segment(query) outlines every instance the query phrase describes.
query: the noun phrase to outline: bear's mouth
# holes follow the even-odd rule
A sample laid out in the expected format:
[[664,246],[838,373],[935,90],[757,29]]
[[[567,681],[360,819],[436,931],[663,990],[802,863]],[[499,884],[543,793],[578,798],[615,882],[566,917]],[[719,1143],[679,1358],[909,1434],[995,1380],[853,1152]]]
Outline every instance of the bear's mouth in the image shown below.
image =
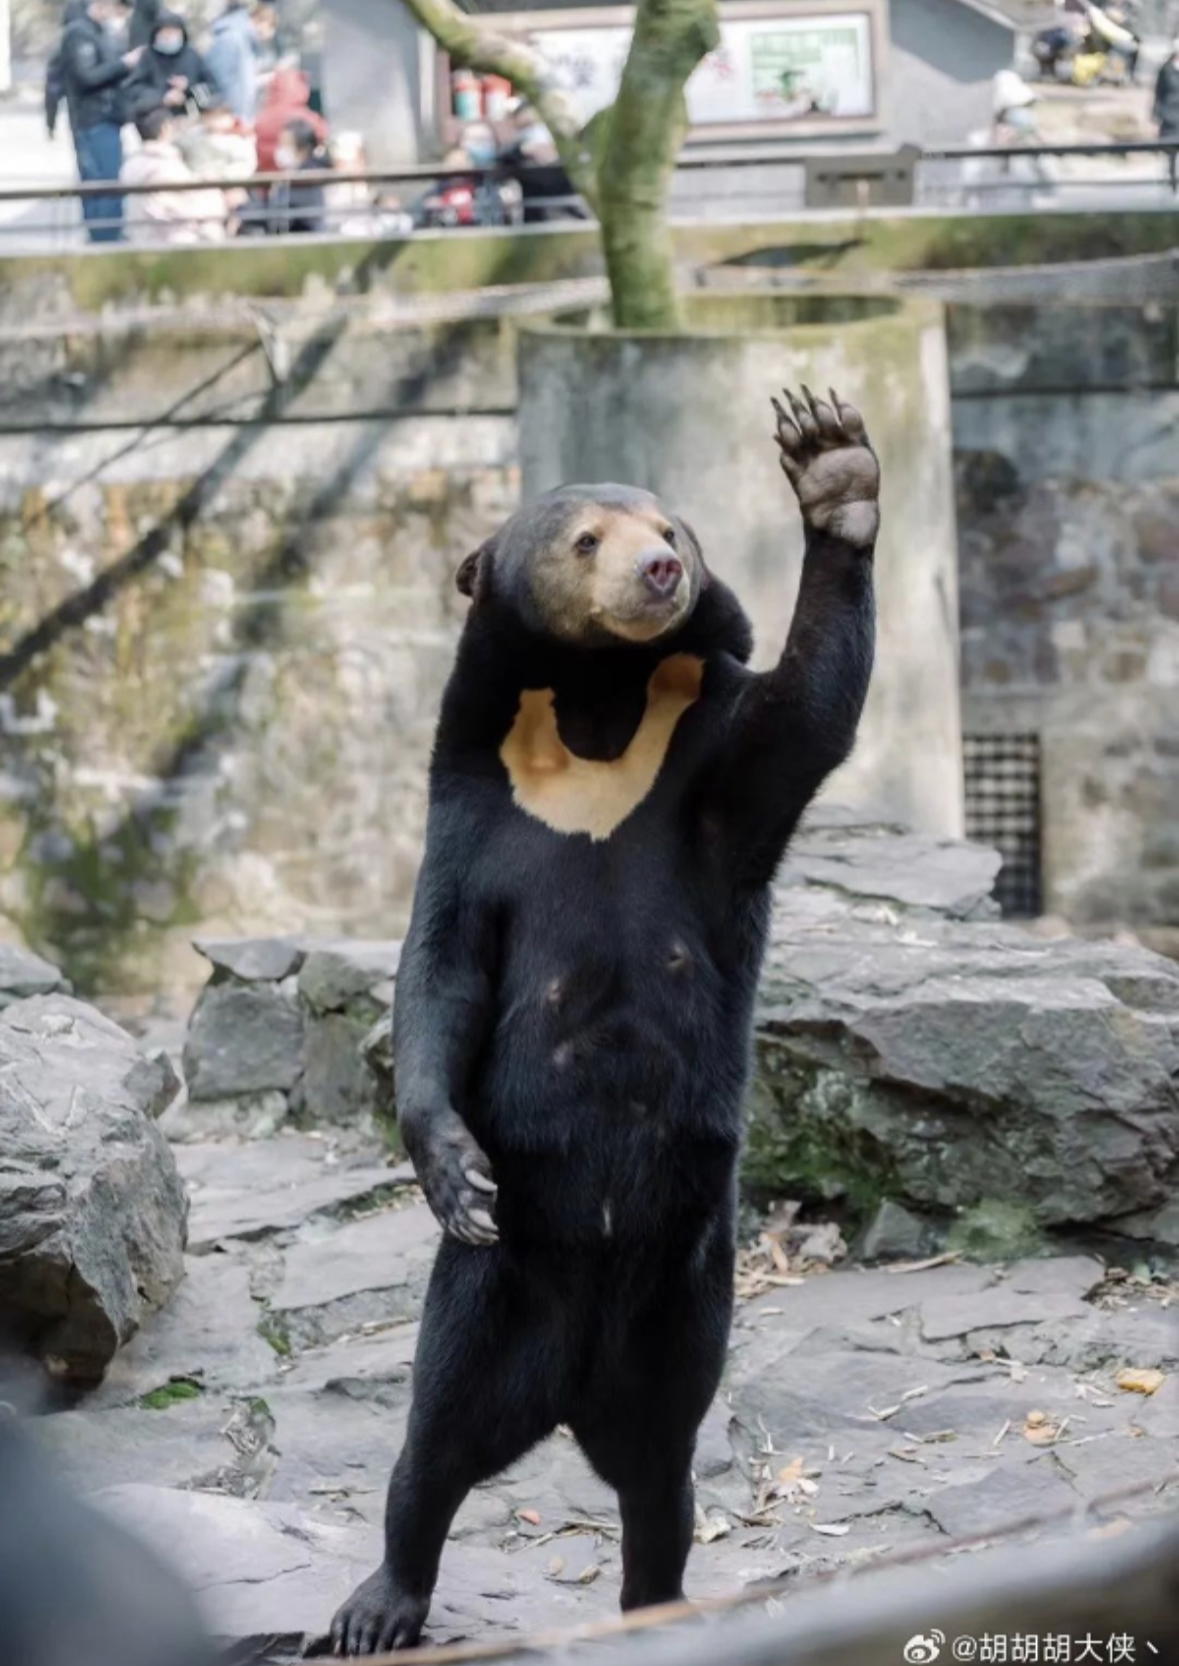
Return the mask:
[[688,609],[690,587],[685,577],[669,595],[659,596],[649,593],[636,593],[624,612],[615,607],[595,609],[591,616],[593,624],[626,641],[648,642],[666,633],[681,622]]

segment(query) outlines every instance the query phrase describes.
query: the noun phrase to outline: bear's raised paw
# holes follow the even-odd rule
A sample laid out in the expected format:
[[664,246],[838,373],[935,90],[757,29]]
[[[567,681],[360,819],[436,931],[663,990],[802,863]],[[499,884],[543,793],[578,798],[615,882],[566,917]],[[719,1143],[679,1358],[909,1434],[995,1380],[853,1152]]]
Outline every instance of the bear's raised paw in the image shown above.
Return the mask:
[[806,524],[863,549],[872,546],[878,530],[880,470],[859,411],[831,390],[828,401],[818,398],[803,384],[801,400],[789,390],[783,390],[789,411],[774,397],[772,401],[777,418],[776,438],[782,467],[796,492]]

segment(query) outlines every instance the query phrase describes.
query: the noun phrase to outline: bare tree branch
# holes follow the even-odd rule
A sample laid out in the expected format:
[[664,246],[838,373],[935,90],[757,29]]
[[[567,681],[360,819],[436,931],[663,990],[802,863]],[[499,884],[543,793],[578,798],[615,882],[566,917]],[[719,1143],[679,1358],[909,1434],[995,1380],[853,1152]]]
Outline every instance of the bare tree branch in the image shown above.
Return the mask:
[[475,18],[461,11],[453,0],[406,0],[410,10],[448,55],[455,65],[501,76],[508,81],[531,103],[552,135],[558,154],[572,183],[596,212],[597,192],[592,159],[582,137],[576,111],[565,93],[556,85],[550,68],[541,54],[524,41],[498,31],[483,18]]

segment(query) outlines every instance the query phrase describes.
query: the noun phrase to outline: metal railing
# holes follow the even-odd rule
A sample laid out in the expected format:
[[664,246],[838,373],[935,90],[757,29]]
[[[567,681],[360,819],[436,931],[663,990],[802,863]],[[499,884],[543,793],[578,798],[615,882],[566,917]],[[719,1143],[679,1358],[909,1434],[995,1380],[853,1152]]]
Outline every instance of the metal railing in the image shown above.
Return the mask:
[[[86,224],[97,241],[198,246],[238,236],[382,237],[481,226],[513,226],[554,219],[589,219],[581,198],[535,189],[553,170],[490,166],[417,164],[388,170],[321,170],[180,181],[161,186],[100,181],[0,188],[0,252],[82,246]],[[904,206],[983,212],[1023,206],[1172,206],[1179,191],[1179,140],[1095,144],[1039,143],[1007,147],[967,145],[891,153],[912,171],[911,203]],[[772,147],[688,150],[679,160],[672,196],[673,213],[728,218],[804,212],[809,155],[786,145]],[[831,150],[822,156],[824,178],[841,177],[849,189],[831,205],[843,210],[874,207],[873,183],[888,152],[867,153],[859,158]],[[186,199],[194,199],[193,213],[183,212]],[[158,212],[138,208],[146,198]]]

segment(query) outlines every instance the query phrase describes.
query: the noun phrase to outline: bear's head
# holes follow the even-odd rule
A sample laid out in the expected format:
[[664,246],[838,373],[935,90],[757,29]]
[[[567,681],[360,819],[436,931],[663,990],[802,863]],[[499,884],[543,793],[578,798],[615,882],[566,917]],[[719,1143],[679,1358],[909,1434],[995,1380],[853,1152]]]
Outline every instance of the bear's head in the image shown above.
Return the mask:
[[508,608],[532,630],[587,648],[621,642],[652,643],[683,626],[710,580],[697,538],[684,520],[666,511],[654,495],[640,488],[611,484],[561,486],[517,511],[500,530],[462,563],[456,578],[459,590],[479,604],[491,599]]

